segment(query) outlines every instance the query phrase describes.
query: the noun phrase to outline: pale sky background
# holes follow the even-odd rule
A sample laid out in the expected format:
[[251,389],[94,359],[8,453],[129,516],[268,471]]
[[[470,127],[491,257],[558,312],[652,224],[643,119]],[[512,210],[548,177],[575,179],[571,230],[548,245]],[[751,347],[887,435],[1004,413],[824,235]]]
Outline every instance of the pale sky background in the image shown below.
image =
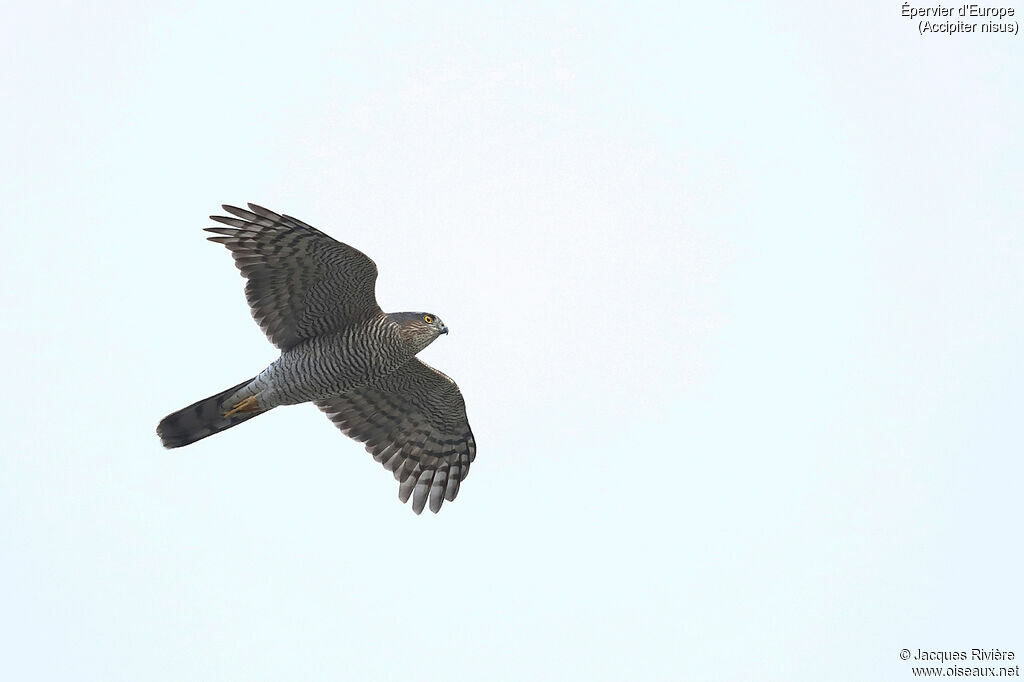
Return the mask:
[[[895,1],[856,3],[789,2],[758,10],[745,3],[288,3],[271,10],[245,3],[6,3],[0,12],[2,307],[3,389],[0,396],[0,676],[4,680],[903,680],[913,679],[898,650],[1000,648],[1024,657],[1021,526],[1024,483],[1024,294],[1022,38],[998,34],[921,37]],[[393,478],[312,406],[286,407],[180,451],[163,451],[153,430],[163,415],[255,374],[277,356],[248,314],[241,280],[226,251],[202,238],[220,204],[249,201],[299,217],[368,253],[379,265],[378,297],[385,310],[433,310],[453,329],[420,356],[460,383],[480,449],[471,476],[437,517],[399,504]]]

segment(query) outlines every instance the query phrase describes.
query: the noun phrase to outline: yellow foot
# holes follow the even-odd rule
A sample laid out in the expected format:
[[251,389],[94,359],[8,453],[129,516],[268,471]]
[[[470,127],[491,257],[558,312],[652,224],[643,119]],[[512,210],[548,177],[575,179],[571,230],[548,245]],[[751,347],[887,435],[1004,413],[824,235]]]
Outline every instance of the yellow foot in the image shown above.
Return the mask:
[[257,396],[250,396],[234,405],[232,409],[224,413],[225,418],[230,417],[238,413],[256,411],[259,409]]

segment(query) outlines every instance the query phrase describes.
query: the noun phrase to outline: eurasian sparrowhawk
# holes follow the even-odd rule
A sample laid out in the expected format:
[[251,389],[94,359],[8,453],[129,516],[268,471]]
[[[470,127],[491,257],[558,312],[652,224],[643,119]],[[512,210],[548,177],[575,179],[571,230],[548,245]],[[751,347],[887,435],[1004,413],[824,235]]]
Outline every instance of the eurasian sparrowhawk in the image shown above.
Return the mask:
[[418,515],[427,504],[437,513],[445,500],[454,500],[475,456],[475,445],[461,393],[452,379],[416,359],[416,354],[449,330],[434,313],[383,313],[376,301],[374,291],[377,265],[359,250],[337,241],[300,220],[249,203],[250,211],[227,205],[222,208],[234,217],[210,216],[225,226],[205,229],[216,235],[208,239],[226,245],[247,282],[245,293],[253,315],[271,341],[281,350],[281,356],[255,377],[164,417],[156,430],[166,448],[181,447],[234,426],[281,405],[314,402],[346,435],[365,443],[366,450],[399,480],[399,499],[404,503],[412,496],[412,508]]

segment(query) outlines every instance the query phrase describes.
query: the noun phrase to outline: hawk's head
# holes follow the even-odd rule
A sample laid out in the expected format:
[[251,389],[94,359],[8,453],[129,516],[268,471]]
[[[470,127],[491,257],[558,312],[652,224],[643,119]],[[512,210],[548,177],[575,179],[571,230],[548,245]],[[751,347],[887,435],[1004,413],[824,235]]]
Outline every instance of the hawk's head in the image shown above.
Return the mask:
[[388,316],[399,325],[401,334],[418,352],[427,346],[442,334],[448,334],[448,329],[438,316],[431,313],[421,312],[405,312],[403,313],[392,313]]

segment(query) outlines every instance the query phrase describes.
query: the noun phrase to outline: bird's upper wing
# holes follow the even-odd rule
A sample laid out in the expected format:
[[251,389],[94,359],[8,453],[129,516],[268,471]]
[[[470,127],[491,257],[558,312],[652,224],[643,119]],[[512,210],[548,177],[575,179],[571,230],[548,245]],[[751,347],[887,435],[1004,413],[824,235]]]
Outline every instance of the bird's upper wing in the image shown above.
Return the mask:
[[373,384],[316,403],[345,434],[366,444],[366,449],[400,482],[399,497],[404,504],[413,495],[413,512],[420,514],[429,498],[430,510],[437,513],[445,500],[454,500],[475,456],[475,441],[467,420],[464,400],[455,382],[445,375],[414,358],[396,372]]
[[208,239],[225,245],[231,252],[236,265],[248,280],[245,291],[253,316],[273,343],[284,351],[305,339],[342,328],[381,313],[373,292],[378,270],[373,261],[357,249],[337,241],[306,223],[286,215],[280,215],[254,204],[248,204],[250,211],[224,204],[224,210],[236,217],[211,216],[212,219],[230,227],[215,227],[205,229],[217,235]]

